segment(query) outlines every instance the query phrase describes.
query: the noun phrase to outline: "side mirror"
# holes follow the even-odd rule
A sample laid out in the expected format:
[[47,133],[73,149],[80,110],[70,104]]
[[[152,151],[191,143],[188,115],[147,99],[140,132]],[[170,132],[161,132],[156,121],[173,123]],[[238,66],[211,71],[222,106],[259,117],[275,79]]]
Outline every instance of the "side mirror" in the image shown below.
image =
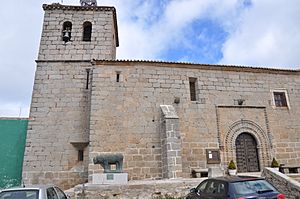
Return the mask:
[[191,190],[190,188],[190,193],[197,193],[197,192],[196,188],[192,188]]

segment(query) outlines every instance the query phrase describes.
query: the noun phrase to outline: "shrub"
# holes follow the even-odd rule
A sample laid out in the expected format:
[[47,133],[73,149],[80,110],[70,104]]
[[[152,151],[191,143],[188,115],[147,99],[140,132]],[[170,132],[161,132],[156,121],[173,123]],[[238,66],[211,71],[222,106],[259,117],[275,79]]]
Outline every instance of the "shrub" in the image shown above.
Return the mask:
[[236,168],[236,166],[233,160],[231,160],[228,166],[228,169],[233,170],[237,169]]
[[271,168],[275,168],[279,167],[279,164],[275,158],[274,157],[271,164]]

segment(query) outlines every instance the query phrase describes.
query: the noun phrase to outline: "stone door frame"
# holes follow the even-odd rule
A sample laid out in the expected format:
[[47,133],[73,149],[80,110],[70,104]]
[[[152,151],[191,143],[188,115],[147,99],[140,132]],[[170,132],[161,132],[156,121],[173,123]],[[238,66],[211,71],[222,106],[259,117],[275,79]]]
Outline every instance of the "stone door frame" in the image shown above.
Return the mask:
[[261,169],[266,166],[268,166],[268,165],[271,160],[271,145],[270,140],[267,134],[259,125],[252,121],[248,120],[241,120],[234,123],[229,127],[229,131],[227,133],[225,137],[224,144],[224,165],[228,164],[230,160],[234,160],[236,163],[236,149],[235,142],[237,138],[240,134],[245,133],[245,132],[253,136],[253,137],[256,141],[257,145],[257,149],[259,164],[259,168]]

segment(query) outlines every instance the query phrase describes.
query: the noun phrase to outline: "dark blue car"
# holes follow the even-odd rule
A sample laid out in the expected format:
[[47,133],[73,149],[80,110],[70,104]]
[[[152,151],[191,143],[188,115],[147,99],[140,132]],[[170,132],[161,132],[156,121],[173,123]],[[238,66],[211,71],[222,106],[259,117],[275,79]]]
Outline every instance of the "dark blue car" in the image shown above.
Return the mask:
[[280,193],[269,183],[263,178],[252,177],[246,176],[227,176],[225,177],[211,178],[203,181],[195,188],[191,189],[189,194],[186,197],[186,199],[285,199],[284,194]]

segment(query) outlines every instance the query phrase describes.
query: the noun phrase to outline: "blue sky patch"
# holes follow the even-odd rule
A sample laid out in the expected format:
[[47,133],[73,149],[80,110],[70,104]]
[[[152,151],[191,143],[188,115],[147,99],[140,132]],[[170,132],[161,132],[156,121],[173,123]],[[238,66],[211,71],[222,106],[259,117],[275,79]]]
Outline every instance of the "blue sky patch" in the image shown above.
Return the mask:
[[243,3],[244,7],[251,7],[252,5],[252,1],[250,0],[244,0]]
[[224,30],[220,24],[215,21],[208,19],[202,19],[196,21],[185,29],[184,36],[184,40],[174,41],[173,45],[163,53],[160,57],[160,59],[172,61],[183,61],[203,63],[218,63],[222,57],[222,47],[228,35]]

